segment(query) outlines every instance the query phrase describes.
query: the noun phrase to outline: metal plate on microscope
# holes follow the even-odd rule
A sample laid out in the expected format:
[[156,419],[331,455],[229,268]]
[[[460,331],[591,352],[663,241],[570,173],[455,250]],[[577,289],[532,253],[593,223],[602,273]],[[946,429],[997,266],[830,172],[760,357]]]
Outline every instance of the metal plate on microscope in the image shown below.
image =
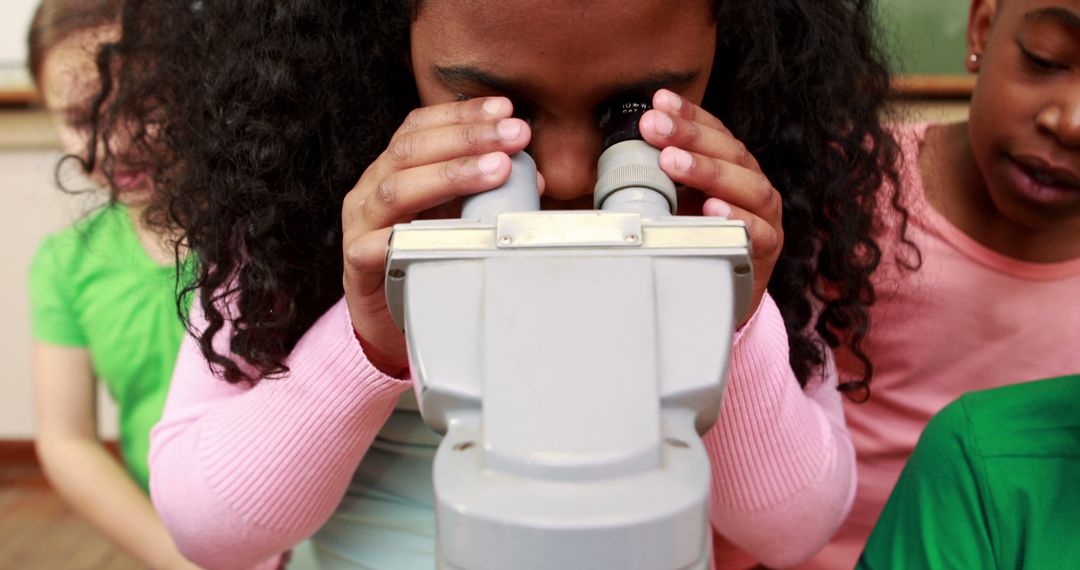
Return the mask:
[[558,212],[546,211],[531,213],[504,213],[498,217],[496,242],[499,248],[588,247],[636,247],[641,245],[642,237],[641,216],[635,213],[617,213],[593,211],[572,211]]
[[709,224],[694,226],[688,225],[646,226],[644,236],[644,246],[651,249],[720,248],[724,249],[733,248],[748,248],[750,244],[745,226],[741,224],[724,225]]
[[392,236],[391,247],[398,251],[459,250],[479,250],[492,249],[494,233],[492,227],[482,228],[440,227],[433,224],[426,226],[410,227],[410,225],[403,224],[396,226]]

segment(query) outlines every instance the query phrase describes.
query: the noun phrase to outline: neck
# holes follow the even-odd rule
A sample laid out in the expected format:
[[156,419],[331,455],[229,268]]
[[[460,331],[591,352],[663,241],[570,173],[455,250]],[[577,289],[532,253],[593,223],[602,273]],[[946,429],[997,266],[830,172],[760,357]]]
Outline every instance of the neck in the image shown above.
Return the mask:
[[150,258],[160,265],[173,265],[176,261],[176,252],[174,246],[177,237],[175,232],[164,232],[157,228],[149,226],[145,219],[146,205],[126,205],[127,211],[142,247]]

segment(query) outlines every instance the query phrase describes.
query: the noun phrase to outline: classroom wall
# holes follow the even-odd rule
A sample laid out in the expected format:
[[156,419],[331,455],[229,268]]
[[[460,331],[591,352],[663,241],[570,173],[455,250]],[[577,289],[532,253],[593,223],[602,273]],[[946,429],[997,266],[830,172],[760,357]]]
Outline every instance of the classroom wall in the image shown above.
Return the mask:
[[970,2],[961,0],[889,0],[874,3],[880,28],[884,33],[884,45],[893,57],[894,72],[912,75],[966,75],[965,67],[967,19]]
[[[52,177],[60,155],[46,114],[22,110],[0,110],[0,189],[3,199],[0,209],[0,254],[4,271],[0,286],[0,311],[4,324],[0,329],[0,440],[31,439],[34,427],[31,358],[32,347],[29,332],[28,269],[37,245],[44,236],[76,220],[93,206],[92,197],[66,195],[57,189]],[[116,438],[116,411],[108,397],[100,393],[99,428],[104,438]]]

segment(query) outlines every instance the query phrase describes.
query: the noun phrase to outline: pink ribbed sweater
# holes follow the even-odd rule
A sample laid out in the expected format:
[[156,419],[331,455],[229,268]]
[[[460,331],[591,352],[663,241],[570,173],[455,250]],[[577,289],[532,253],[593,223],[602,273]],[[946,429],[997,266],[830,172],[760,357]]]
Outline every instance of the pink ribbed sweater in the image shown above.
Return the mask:
[[[213,375],[190,337],[182,347],[163,418],[151,434],[151,493],[155,505],[184,555],[208,569],[273,568],[280,564],[281,554],[314,532],[334,511],[365,452],[409,383],[380,373],[367,360],[354,337],[344,299],[329,310],[301,339],[287,361],[291,371],[285,378],[262,381],[253,387],[227,384]],[[729,383],[718,422],[704,437],[713,468],[711,520],[717,534],[715,563],[718,568],[746,568],[757,560],[769,566],[790,566],[810,557],[827,542],[848,511],[855,488],[854,452],[846,430],[832,362],[822,377],[801,390],[788,364],[787,335],[776,304],[767,295],[756,313],[734,340]],[[195,310],[196,327],[201,315]]]
[[[871,330],[863,347],[876,365],[871,398],[865,404],[846,403],[846,416],[857,449],[859,478],[854,506],[837,536],[803,569],[824,570],[853,567],[924,427],[935,413],[964,393],[1038,379],[1080,373],[1080,259],[1051,263],[1031,263],[1008,257],[984,247],[955,226],[928,202],[919,168],[927,124],[899,126],[895,132],[904,152],[901,175],[904,202],[909,212],[906,237],[920,249],[922,264],[916,272],[902,269],[896,259],[913,259],[891,230],[882,242],[882,264],[873,277],[879,300],[871,309]],[[883,220],[892,231],[900,225],[900,217],[889,204],[882,207]],[[840,356],[840,369],[847,369],[845,355]]]

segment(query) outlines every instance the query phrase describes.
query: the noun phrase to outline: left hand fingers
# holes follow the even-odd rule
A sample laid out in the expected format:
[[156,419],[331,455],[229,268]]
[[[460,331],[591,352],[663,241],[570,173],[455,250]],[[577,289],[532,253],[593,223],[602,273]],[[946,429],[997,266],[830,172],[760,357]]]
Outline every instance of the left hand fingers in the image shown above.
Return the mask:
[[667,147],[661,152],[660,161],[661,168],[677,183],[702,191],[706,196],[723,200],[731,205],[748,211],[772,224],[779,225],[782,205],[779,194],[765,175],[758,170],[750,169],[728,161],[674,147]]
[[697,105],[692,103],[681,96],[667,89],[660,89],[653,95],[652,104],[653,108],[673,116],[680,117],[685,120],[699,123],[715,130],[730,134],[725,125],[717,118]]
[[739,315],[737,328],[741,328],[756,311],[767,288],[776,262],[784,243],[784,235],[782,226],[774,224],[750,212],[716,198],[707,198],[702,209],[705,216],[717,216],[744,222],[752,247],[750,252],[754,269],[753,278],[753,290],[750,303],[745,314]]
[[721,121],[700,107],[667,90],[661,90],[654,97],[654,109],[645,113],[640,122],[640,131],[646,141],[660,149],[670,146],[675,146],[690,151],[722,159],[750,169],[760,171],[760,165],[743,143],[739,140],[725,127]]
[[653,97],[653,107],[641,118],[640,131],[646,142],[661,149],[660,166],[676,184],[698,189],[705,198],[701,212],[707,216],[721,216],[744,222],[752,245],[751,252],[754,268],[754,289],[747,315],[742,316],[741,324],[757,310],[783,246],[782,199],[747,148],[715,117],[700,107],[667,90],[660,90]]
[[752,246],[751,252],[754,269],[754,286],[748,313],[742,316],[739,327],[757,310],[783,246],[784,236],[782,221],[782,199],[764,174],[726,161],[668,146],[661,152],[660,165],[675,182],[699,190],[706,199],[702,207],[702,213],[707,216],[719,216],[744,222]]
[[778,255],[783,243],[783,232],[782,227],[776,227],[757,216],[736,206],[732,206],[725,201],[715,198],[708,198],[702,208],[704,216],[717,217],[743,221],[746,226],[748,236],[754,245],[752,252],[754,259],[775,260]]

